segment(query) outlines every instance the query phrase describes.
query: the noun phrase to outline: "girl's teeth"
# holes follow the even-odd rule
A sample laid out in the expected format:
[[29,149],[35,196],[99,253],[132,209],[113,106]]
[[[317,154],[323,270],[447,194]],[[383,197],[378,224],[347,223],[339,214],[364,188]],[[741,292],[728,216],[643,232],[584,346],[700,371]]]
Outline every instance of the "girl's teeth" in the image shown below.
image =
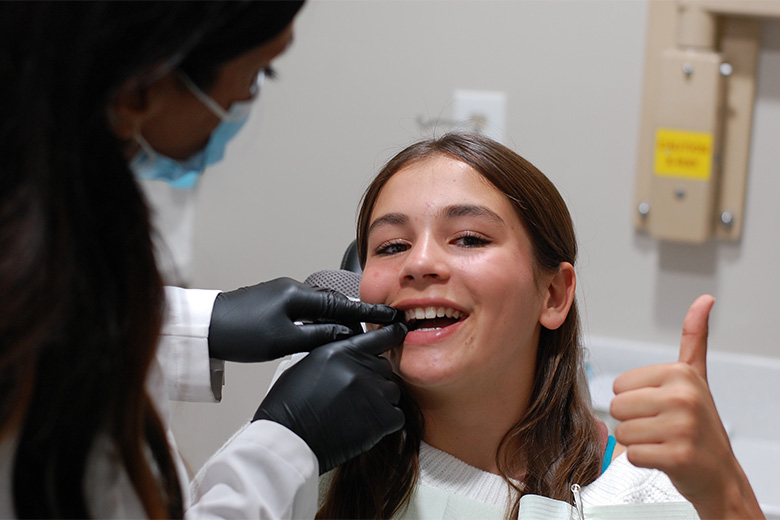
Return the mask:
[[429,319],[441,318],[445,317],[457,320],[461,317],[462,313],[459,311],[451,308],[439,307],[434,307],[430,307],[410,309],[405,311],[405,317],[407,321]]

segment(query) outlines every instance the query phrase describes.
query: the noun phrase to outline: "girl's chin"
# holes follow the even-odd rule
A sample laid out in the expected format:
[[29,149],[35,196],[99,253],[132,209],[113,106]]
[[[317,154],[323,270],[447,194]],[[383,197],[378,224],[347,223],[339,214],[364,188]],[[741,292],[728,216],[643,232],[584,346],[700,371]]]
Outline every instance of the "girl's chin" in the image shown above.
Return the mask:
[[451,368],[446,369],[434,363],[427,362],[418,363],[405,360],[399,364],[394,363],[394,372],[410,387],[421,390],[441,388],[457,378],[457,371]]

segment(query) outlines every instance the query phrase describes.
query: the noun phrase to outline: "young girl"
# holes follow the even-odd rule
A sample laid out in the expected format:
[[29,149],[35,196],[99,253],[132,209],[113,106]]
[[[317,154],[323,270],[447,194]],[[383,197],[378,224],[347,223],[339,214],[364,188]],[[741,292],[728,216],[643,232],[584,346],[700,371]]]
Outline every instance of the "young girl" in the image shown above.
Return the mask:
[[[507,148],[481,136],[452,134],[410,146],[388,162],[366,191],[358,218],[357,245],[363,272],[360,293],[363,301],[387,304],[404,311],[410,330],[402,346],[390,351],[389,358],[406,391],[401,403],[406,413],[405,428],[321,479],[320,518],[515,518],[532,495],[592,507],[601,505],[665,502],[674,510],[693,517],[762,516],[754,496],[729,446],[699,366],[706,341],[706,318],[713,301],[708,295],[697,301],[689,314],[680,363],[626,374],[617,381],[613,414],[624,421],[615,433],[621,443],[613,454],[604,427],[592,414],[583,369],[575,294],[576,241],[570,214],[553,184],[531,164]],[[689,396],[685,405],[675,395]]]

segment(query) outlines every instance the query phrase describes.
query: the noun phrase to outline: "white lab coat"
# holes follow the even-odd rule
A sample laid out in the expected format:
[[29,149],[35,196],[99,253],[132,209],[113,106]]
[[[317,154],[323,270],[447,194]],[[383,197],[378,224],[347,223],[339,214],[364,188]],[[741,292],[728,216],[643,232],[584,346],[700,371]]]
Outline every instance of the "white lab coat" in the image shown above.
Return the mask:
[[197,187],[190,189],[173,188],[165,181],[137,179],[144,193],[151,212],[151,216],[155,232],[153,236],[158,267],[166,284],[181,286],[190,286],[194,275],[194,243],[197,206]]
[[[279,519],[313,518],[316,511],[318,464],[316,457],[305,442],[287,428],[269,421],[258,421],[247,425],[230,439],[202,468],[191,491],[187,485],[188,478],[181,459],[176,461],[184,491],[187,518],[256,518]],[[167,288],[168,313],[156,361],[152,365],[147,382],[147,389],[156,405],[165,425],[169,426],[168,398],[215,400],[212,381],[221,382],[221,365],[208,358],[207,334],[211,311],[217,292]],[[94,446],[89,460],[85,486],[90,510],[96,518],[139,518],[145,515],[123,469],[116,464],[116,453],[108,438],[100,437]],[[16,432],[11,432],[0,440],[0,518],[15,517],[12,501],[12,479],[13,457],[16,445]],[[174,452],[178,453],[172,433],[168,427],[167,435]]]

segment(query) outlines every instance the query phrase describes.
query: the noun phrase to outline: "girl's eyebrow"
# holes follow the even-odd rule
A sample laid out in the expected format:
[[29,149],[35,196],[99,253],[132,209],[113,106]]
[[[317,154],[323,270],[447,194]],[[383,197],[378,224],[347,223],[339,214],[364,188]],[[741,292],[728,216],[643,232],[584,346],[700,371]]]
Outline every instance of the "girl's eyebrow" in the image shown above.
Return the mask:
[[453,205],[445,207],[440,213],[447,218],[455,218],[468,216],[479,217],[486,217],[499,223],[504,223],[503,219],[496,213],[487,207],[486,206],[466,204],[460,205]]
[[[452,219],[469,216],[474,217],[484,217],[502,224],[504,220],[496,213],[486,206],[466,204],[446,206],[438,214],[448,219]],[[396,212],[383,215],[374,220],[368,228],[367,235],[370,235],[374,229],[388,225],[406,225],[409,221],[409,217],[405,214]]]
[[389,213],[377,218],[371,223],[366,234],[370,235],[375,228],[387,225],[403,225],[409,222],[408,216],[402,213]]

